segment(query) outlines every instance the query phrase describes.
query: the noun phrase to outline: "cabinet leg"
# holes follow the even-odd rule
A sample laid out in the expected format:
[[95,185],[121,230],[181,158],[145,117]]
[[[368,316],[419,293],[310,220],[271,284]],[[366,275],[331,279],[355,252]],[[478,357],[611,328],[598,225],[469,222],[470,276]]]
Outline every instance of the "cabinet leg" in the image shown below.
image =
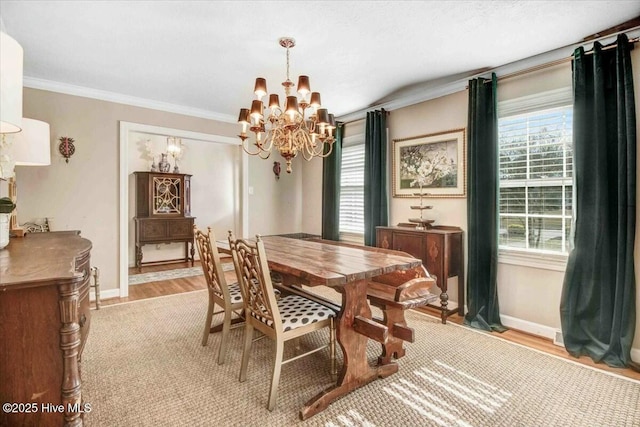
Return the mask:
[[191,264],[192,268],[194,266],[195,252],[194,244],[192,241],[191,246],[190,254],[191,260]]
[[136,246],[136,266],[138,270],[138,272],[141,272],[141,265],[143,257],[141,246],[137,245]]
[[440,294],[441,304],[441,323],[446,325],[446,321],[448,313],[448,295],[445,291]]

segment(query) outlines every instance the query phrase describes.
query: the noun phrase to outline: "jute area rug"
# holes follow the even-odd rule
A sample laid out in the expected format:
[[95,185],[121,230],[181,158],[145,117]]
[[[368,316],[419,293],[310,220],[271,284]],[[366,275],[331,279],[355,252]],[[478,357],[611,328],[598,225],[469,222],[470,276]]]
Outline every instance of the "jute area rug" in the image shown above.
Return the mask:
[[[408,313],[408,322],[416,331],[416,342],[407,346],[407,356],[399,360],[399,372],[385,379],[375,381],[334,402],[327,410],[303,422],[298,419],[298,411],[308,399],[331,384],[326,352],[322,351],[285,365],[282,370],[277,408],[271,413],[266,408],[274,346],[269,339],[258,340],[254,345],[246,383],[238,383],[243,328],[232,329],[226,364],[216,364],[219,334],[211,334],[207,348],[200,345],[207,306],[207,291],[195,292],[106,307],[92,312],[91,327],[82,361],[83,399],[92,405],[92,411],[84,416],[87,426],[288,426],[301,424],[313,426],[640,426],[640,383],[591,369],[541,353],[453,324],[441,325],[437,319],[413,312]],[[321,331],[299,341],[303,349],[326,341],[328,333]],[[379,345],[370,341],[368,353],[372,364],[379,353]],[[286,358],[297,350],[289,344],[285,352]]]

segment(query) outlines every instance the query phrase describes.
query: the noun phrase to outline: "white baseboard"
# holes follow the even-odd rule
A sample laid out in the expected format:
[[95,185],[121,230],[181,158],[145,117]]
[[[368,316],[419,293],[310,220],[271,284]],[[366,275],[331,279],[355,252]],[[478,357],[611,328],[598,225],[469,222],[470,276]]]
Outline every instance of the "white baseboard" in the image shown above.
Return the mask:
[[[101,300],[111,298],[115,298],[120,297],[120,290],[118,289],[108,289],[110,290],[101,291],[100,294],[100,298]],[[90,292],[90,301],[95,301],[95,294],[94,292]]]
[[555,339],[556,329],[554,328],[542,325],[528,321],[513,317],[504,315],[500,315],[501,320],[503,325],[507,327],[515,329],[535,335],[547,338],[552,340]]
[[[564,343],[562,338],[562,334],[560,330],[509,316],[503,315],[499,315],[504,326],[535,335],[547,338],[552,339],[554,343],[559,346],[564,347]],[[637,363],[640,363],[640,348],[632,348],[630,352],[632,360]]]

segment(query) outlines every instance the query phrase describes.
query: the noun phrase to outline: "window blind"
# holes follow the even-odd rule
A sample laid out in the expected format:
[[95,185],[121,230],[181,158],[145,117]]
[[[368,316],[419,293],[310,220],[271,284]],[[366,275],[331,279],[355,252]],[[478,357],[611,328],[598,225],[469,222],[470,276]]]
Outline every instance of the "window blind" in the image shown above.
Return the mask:
[[361,241],[364,234],[364,143],[360,144],[344,146],[342,152],[341,188],[340,199],[340,223],[339,225],[341,240],[350,240]]
[[537,251],[568,252],[568,242],[572,218],[572,183],[573,169],[572,146],[572,129],[573,109],[570,104],[561,107],[549,108],[501,118],[498,123],[500,163],[499,167],[500,187],[499,203],[500,229],[499,244],[503,247]]

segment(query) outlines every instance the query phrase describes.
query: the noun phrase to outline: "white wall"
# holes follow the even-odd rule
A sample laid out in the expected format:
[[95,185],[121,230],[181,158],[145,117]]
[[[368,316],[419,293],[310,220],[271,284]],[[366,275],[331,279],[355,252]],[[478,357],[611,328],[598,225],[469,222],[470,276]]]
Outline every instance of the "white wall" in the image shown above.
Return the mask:
[[[302,179],[302,185],[301,189],[302,193],[302,226],[301,231],[305,233],[320,235],[322,234],[322,181],[323,159],[316,158],[309,161],[302,161],[301,175]],[[319,193],[320,197],[316,197]]]
[[[286,173],[285,161],[276,153],[272,153],[269,159],[263,160],[254,155],[249,158],[249,236],[292,233],[301,232],[302,228],[302,202],[301,193],[302,189],[303,161],[297,158],[293,160],[292,173]],[[279,161],[281,166],[280,180],[276,180],[273,168],[273,161]]]

